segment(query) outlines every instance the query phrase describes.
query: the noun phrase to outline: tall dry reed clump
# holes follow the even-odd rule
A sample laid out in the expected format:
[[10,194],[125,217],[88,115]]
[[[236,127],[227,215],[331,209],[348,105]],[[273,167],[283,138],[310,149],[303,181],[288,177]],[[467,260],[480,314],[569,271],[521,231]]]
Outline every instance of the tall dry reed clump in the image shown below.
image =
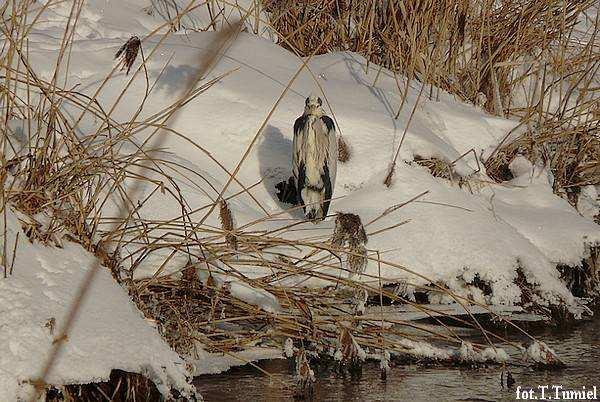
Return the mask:
[[[516,154],[524,154],[534,162],[545,163],[555,175],[555,191],[575,205],[581,186],[600,184],[600,144],[598,136],[600,113],[600,45],[597,1],[590,0],[568,1],[507,0],[500,2],[492,0],[406,0],[372,1],[331,0],[327,1],[307,0],[296,2],[281,0],[267,0],[264,7],[270,14],[270,22],[279,34],[279,44],[303,56],[309,55],[319,41],[327,35],[331,38],[320,52],[348,50],[360,53],[369,61],[427,85],[423,94],[435,100],[439,88],[454,94],[462,100],[480,105],[493,114],[520,119],[523,135],[508,137],[492,155],[485,155],[485,163],[489,176],[496,180],[510,179],[509,163]],[[408,82],[397,78],[400,95],[406,96]],[[377,71],[372,74],[376,83]]]

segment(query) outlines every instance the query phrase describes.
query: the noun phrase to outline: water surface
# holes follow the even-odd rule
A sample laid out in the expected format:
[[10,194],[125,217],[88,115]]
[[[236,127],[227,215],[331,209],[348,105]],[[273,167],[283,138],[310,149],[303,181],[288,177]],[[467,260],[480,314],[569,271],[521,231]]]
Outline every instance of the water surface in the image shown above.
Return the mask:
[[[516,383],[511,388],[501,387],[500,380],[502,369],[497,367],[471,369],[465,368],[429,367],[419,365],[397,366],[392,369],[386,381],[382,381],[377,363],[365,364],[362,375],[358,380],[334,372],[320,373],[317,380],[314,400],[322,401],[516,401],[516,387],[535,388],[538,399],[542,397],[537,385],[561,385],[566,389],[580,389],[584,386],[590,390],[595,384],[600,398],[600,318],[568,330],[562,329],[547,329],[533,333],[537,338],[547,343],[568,366],[562,370],[533,370],[527,367],[510,367]],[[272,374],[272,379],[251,367],[235,368],[224,374],[198,377],[195,382],[206,401],[282,401],[293,400],[294,386],[294,372],[286,360],[275,360],[258,363],[260,367]]]

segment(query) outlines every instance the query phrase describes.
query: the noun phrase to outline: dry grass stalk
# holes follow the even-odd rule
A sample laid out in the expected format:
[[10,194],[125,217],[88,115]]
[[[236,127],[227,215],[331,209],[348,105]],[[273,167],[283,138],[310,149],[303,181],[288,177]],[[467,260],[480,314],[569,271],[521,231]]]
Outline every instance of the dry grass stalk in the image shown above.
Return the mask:
[[390,187],[392,183],[392,179],[395,172],[395,162],[389,165],[388,171],[385,178],[383,182],[385,186],[389,188]]
[[[138,114],[124,124],[114,122],[110,116],[118,102],[113,105],[107,115],[99,105],[98,96],[117,68],[111,71],[92,97],[58,86],[57,78],[63,56],[70,47],[69,29],[76,24],[82,2],[74,2],[67,26],[52,82],[46,82],[37,77],[35,70],[19,49],[25,37],[16,39],[0,26],[4,38],[9,38],[7,54],[18,53],[22,56],[18,65],[6,58],[0,59],[0,68],[9,81],[8,91],[28,90],[27,98],[17,97],[14,93],[2,98],[5,122],[15,118],[12,110],[28,110],[16,117],[30,121],[31,132],[27,133],[28,144],[23,149],[33,151],[24,159],[25,168],[16,170],[8,195],[22,211],[30,214],[43,213],[61,224],[54,227],[58,231],[71,231],[71,237],[100,256],[99,262],[89,269],[77,292],[74,303],[70,306],[61,333],[56,338],[39,379],[32,380],[39,392],[43,392],[46,376],[51,369],[72,325],[84,295],[92,282],[101,263],[109,264],[104,243],[115,246],[114,239],[122,238],[121,229],[127,227],[129,221],[143,204],[133,205],[130,196],[136,197],[137,186],[147,181],[152,184],[157,184],[154,180],[140,175],[138,169],[140,165],[155,167],[177,191],[177,187],[149,154],[141,149],[131,154],[119,154],[120,144],[127,142],[132,125],[143,125],[145,129],[166,126],[173,114],[186,102],[209,88],[211,83],[196,89],[197,80],[189,83],[191,87],[178,102],[162,111],[159,121],[136,122]],[[112,220],[117,223],[106,234],[98,230],[104,204],[112,193],[123,203],[122,211],[129,215]],[[122,64],[130,68],[140,47],[138,38],[132,38],[119,52],[123,57]],[[79,137],[78,124],[85,118],[99,118],[102,123],[95,134]],[[81,116],[75,120],[65,117],[62,110],[63,101],[81,110]],[[14,31],[25,36],[29,32],[18,25],[24,23],[12,19]],[[67,218],[73,210],[77,218],[71,223]],[[135,178],[126,187],[124,181],[127,176]],[[159,143],[149,143],[150,149],[159,148]],[[226,36],[239,25],[233,25],[230,30],[224,30]],[[120,100],[129,87],[128,84],[119,96]],[[208,73],[202,67],[199,74]],[[147,80],[146,97],[150,89]],[[23,88],[16,88],[24,82]],[[25,155],[16,155],[19,159]]]

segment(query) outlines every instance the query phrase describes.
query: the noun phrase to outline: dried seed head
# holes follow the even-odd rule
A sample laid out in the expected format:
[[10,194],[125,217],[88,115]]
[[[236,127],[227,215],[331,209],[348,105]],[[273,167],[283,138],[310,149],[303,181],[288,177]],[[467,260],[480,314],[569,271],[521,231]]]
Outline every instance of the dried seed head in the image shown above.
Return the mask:
[[385,186],[389,188],[391,186],[392,182],[392,178],[395,172],[395,164],[391,164],[393,165],[390,165],[388,172],[383,182]]
[[354,337],[347,328],[342,327],[340,333],[339,341],[341,354],[341,364],[350,364],[359,363],[365,360],[365,353],[358,343],[356,341]]
[[359,215],[348,213],[338,213],[336,217],[333,238],[333,244],[340,247],[347,244],[351,247],[357,247],[366,244],[368,240],[364,227]]
[[351,272],[357,274],[362,274],[366,268],[368,260],[367,251],[363,244],[354,247],[350,246],[350,251],[348,254],[348,267]]
[[301,349],[297,352],[296,359],[296,370],[297,384],[296,397],[307,399],[311,399],[314,394],[314,390],[315,376],[313,370],[312,370],[308,361],[306,350]]
[[351,151],[349,146],[341,135],[339,136],[338,137],[338,161],[342,162],[343,163],[347,162],[350,159],[351,155]]
[[222,229],[226,232],[225,239],[227,243],[232,249],[237,250],[237,238],[234,233],[235,229],[233,217],[232,213],[228,206],[227,202],[225,200],[221,200],[219,204],[220,204],[220,208],[219,212]]
[[128,75],[132,66],[136,59],[139,51],[141,47],[141,43],[140,39],[136,36],[132,36],[126,43],[122,45],[115,55],[115,59],[121,58],[120,64],[122,63],[121,71],[126,68],[127,68],[126,74]]
[[355,274],[359,274],[363,273],[367,265],[368,260],[367,251],[365,245],[368,241],[366,232],[359,216],[351,213],[337,213],[334,232],[332,240],[332,244],[338,247],[347,247],[347,262],[348,270]]
[[197,270],[195,265],[189,265],[183,269],[182,272],[182,280],[185,282],[194,286],[198,284],[199,284],[197,273]]

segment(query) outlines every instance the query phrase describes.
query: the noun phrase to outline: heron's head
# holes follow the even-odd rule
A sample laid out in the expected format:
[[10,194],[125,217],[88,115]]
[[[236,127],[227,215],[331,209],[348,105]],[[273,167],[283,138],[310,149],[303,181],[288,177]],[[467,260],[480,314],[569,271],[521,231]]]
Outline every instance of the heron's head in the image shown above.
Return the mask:
[[324,114],[324,112],[322,108],[322,101],[320,97],[313,95],[312,95],[307,98],[306,97],[304,114],[307,115],[316,115],[320,116]]

